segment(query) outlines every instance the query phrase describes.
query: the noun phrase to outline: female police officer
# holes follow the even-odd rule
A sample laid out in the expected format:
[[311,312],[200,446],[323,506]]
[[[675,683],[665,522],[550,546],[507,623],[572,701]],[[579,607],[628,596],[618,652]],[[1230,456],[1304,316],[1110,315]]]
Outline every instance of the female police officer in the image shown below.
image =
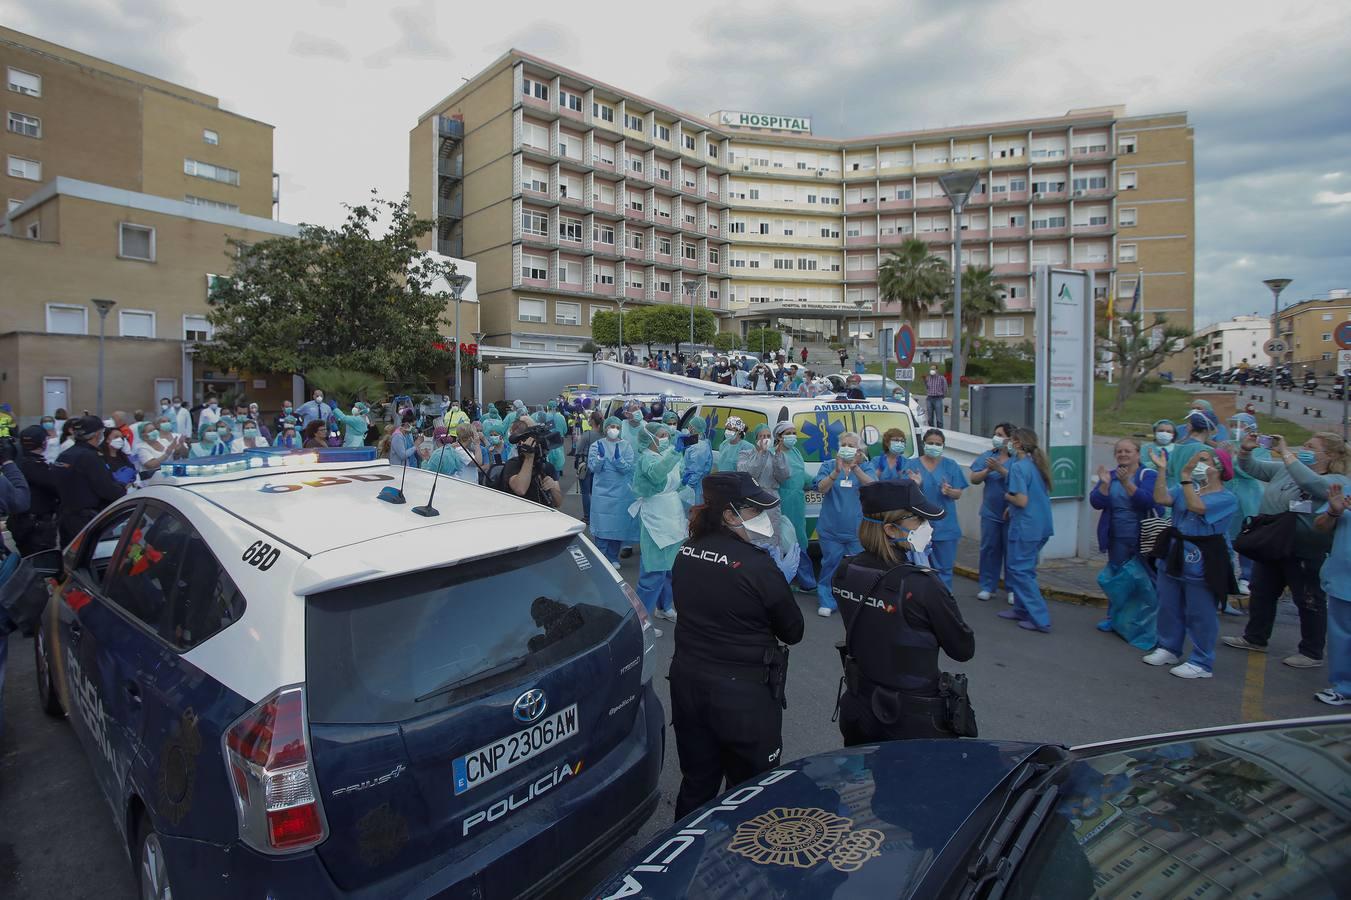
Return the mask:
[[965,700],[964,681],[955,692],[940,692],[940,682],[949,679],[938,670],[939,649],[958,662],[973,658],[975,637],[937,573],[911,561],[925,550],[932,533],[931,521],[943,518],[944,510],[927,499],[918,485],[904,480],[867,484],[859,490],[864,519],[858,533],[865,552],[844,560],[831,584],[847,632],[841,655],[845,658],[845,688],[839,700],[839,723],[846,747],[875,741],[974,735],[974,719]]
[[787,659],[779,644],[797,644],[804,635],[804,619],[782,573],[766,548],[775,545],[775,514],[780,498],[759,487],[748,472],[726,472],[708,476],[703,481],[704,503],[691,511],[689,537],[673,563],[673,591],[679,615],[675,630],[675,650],[669,674],[673,725],[683,781],[674,808],[677,820],[719,794],[725,778],[728,790],[780,761],[782,751],[783,682]]

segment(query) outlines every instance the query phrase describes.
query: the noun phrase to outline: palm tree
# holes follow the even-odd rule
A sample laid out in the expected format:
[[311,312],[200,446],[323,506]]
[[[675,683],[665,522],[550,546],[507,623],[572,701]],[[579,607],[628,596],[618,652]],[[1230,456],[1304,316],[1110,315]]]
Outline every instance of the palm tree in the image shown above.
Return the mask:
[[881,264],[878,281],[880,298],[884,301],[901,303],[903,318],[915,323],[926,313],[929,304],[947,294],[950,277],[949,265],[943,258],[931,254],[927,245],[919,239],[909,238]]
[[[970,360],[973,342],[979,334],[984,317],[1004,312],[1004,300],[1007,294],[1005,287],[994,280],[992,267],[967,266],[963,274],[962,289],[962,325],[963,358]],[[953,303],[950,292],[943,301],[944,312],[951,314]]]

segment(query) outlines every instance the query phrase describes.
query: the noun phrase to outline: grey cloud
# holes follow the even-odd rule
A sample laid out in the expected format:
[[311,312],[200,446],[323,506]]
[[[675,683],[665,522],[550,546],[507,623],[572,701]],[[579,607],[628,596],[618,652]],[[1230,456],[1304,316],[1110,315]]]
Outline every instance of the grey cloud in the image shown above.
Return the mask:
[[341,61],[346,61],[350,59],[350,52],[340,42],[324,36],[311,34],[306,32],[295,32],[287,52],[295,57],[330,59]]
[[551,21],[538,21],[513,33],[495,45],[503,52],[510,48],[515,48],[534,55],[575,66],[581,66],[579,37],[575,31],[562,23]]
[[37,3],[4,4],[6,24],[18,30],[145,73],[210,92],[209,88],[197,85],[179,48],[187,44],[179,38],[191,21],[179,11],[178,5],[162,0],[145,0],[124,4],[98,2],[94,0],[45,0]]
[[391,44],[366,57],[365,64],[372,68],[382,68],[397,60],[422,60],[443,61],[450,60],[454,55],[450,45],[437,36],[436,6],[433,0],[423,0],[416,6],[397,7],[389,12],[400,36]]

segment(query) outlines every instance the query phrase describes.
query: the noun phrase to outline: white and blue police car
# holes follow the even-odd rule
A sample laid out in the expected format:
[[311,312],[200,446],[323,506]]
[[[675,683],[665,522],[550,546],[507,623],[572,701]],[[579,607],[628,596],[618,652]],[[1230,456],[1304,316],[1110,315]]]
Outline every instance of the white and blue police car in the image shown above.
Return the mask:
[[634,832],[655,807],[664,747],[663,713],[652,687],[652,631],[639,600],[584,535],[580,521],[510,495],[416,469],[394,470],[369,451],[336,449],[293,453],[262,451],[177,463],[98,515],[66,550],[64,570],[35,639],[40,698],[48,713],[68,716],[92,763],[147,897],[512,897],[545,892]]

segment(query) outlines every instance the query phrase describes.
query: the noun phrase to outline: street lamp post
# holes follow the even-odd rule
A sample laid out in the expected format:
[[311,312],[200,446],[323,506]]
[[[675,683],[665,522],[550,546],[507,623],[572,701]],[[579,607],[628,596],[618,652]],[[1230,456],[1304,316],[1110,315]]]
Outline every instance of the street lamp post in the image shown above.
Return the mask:
[[865,300],[856,300],[854,302],[858,310],[858,324],[856,334],[856,362],[861,361],[862,357],[861,347],[862,313],[864,309],[869,303]]
[[103,418],[104,408],[104,375],[106,319],[109,312],[116,304],[112,299],[91,299],[98,312],[100,324],[99,336],[96,407],[99,417]]
[[[1273,294],[1273,311],[1271,333],[1273,339],[1278,338],[1279,326],[1279,297],[1282,291],[1293,281],[1289,278],[1273,278],[1262,281]],[[1270,368],[1270,415],[1274,418],[1276,411],[1276,367],[1274,363]]]
[[462,398],[462,391],[461,387],[462,377],[460,339],[460,320],[461,300],[465,290],[472,280],[470,276],[458,273],[447,276],[447,278],[455,304],[455,400],[458,405]]
[[623,312],[626,298],[622,297],[617,299],[619,312],[618,337],[618,344],[617,351],[618,361],[622,364],[626,362],[624,352],[623,329]]
[[682,285],[690,301],[689,336],[690,350],[694,353],[694,327],[695,293],[699,286],[699,282],[691,279],[683,281]]
[[962,259],[961,216],[966,202],[978,179],[978,172],[950,172],[939,177],[939,181],[954,210],[953,309],[952,374],[953,398],[953,416],[958,430],[961,426],[961,416],[960,411],[963,362],[961,354],[962,340]]

